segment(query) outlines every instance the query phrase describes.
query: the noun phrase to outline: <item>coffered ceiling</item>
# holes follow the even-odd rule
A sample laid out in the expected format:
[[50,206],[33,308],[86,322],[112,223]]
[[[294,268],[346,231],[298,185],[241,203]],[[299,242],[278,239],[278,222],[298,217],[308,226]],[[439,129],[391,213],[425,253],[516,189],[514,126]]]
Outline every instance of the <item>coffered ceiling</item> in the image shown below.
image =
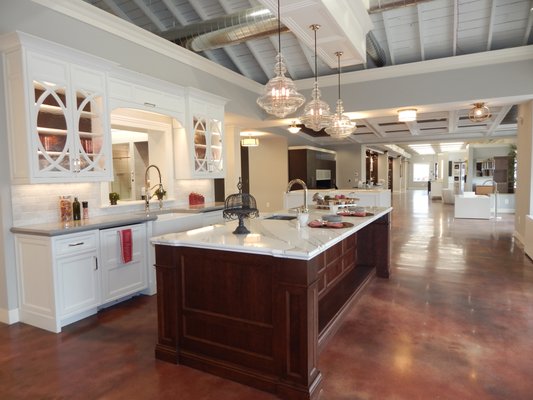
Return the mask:
[[[324,32],[319,31],[317,74],[323,76],[336,74],[335,61],[327,45],[332,42],[345,43],[348,56],[343,63],[343,73],[426,61],[531,45],[533,41],[533,0],[368,0],[368,35],[362,25],[367,55],[365,63],[357,62],[357,52],[362,48],[343,22],[359,12],[360,5],[367,3],[342,0],[339,4],[345,4],[345,12],[338,13],[326,7],[326,11],[313,9],[315,4],[327,4],[323,1],[311,1],[281,0],[282,49],[290,75],[295,81],[314,77],[314,58],[311,35],[305,27],[305,19],[289,13],[304,2],[308,6],[299,10],[300,15],[310,18],[315,14],[329,20]],[[273,62],[278,48],[276,0],[84,0],[90,4],[157,35],[186,47],[215,62],[252,80],[263,84],[273,76]],[[358,127],[349,140],[363,143],[378,144],[391,143],[404,144],[416,141],[452,141],[458,139],[485,140],[514,136],[516,131],[516,104],[524,99],[490,99],[491,118],[476,124],[468,119],[470,104],[423,105],[415,122],[398,123],[396,110],[383,110],[354,114]],[[333,140],[323,133],[299,133],[317,144],[329,144]]]

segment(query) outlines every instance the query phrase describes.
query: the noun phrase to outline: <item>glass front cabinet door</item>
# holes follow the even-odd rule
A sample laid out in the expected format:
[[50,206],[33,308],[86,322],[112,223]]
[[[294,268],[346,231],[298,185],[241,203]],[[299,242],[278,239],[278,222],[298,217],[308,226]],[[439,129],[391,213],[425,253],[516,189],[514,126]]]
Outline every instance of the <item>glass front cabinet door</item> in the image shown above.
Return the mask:
[[89,61],[83,66],[67,61],[59,55],[55,57],[21,47],[6,54],[8,91],[12,100],[9,112],[9,136],[11,160],[11,174],[13,183],[41,183],[112,180],[110,132],[106,104],[106,74]]
[[223,142],[222,121],[203,116],[193,118],[194,134],[194,169],[196,174],[223,174]]

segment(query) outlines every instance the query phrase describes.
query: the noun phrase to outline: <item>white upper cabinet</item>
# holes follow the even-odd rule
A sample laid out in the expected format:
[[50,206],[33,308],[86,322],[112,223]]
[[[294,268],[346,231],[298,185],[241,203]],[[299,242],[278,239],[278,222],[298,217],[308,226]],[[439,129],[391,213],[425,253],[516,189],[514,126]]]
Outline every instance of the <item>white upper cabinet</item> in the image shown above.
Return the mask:
[[205,178],[225,178],[224,159],[224,107],[227,99],[195,89],[189,88],[188,93],[186,130],[175,132],[175,149],[174,153],[179,155],[176,159],[176,177],[184,179]]
[[109,100],[111,109],[122,108],[131,108],[154,112],[174,117],[182,124],[185,118],[185,101],[183,87],[142,74],[120,68],[116,68],[109,74],[108,83]]
[[4,36],[0,41],[4,57],[4,69],[7,96],[10,100],[7,105],[11,176],[13,183],[40,183],[98,181],[112,180],[110,133],[108,118],[106,83],[106,70],[109,64],[91,56],[21,33]]

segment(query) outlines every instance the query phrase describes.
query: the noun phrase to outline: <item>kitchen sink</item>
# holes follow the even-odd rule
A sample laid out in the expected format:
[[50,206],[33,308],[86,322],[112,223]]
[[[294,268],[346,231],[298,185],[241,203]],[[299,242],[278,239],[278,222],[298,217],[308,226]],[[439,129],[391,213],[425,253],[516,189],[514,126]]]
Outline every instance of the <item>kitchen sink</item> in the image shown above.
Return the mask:
[[285,221],[293,220],[297,218],[296,216],[288,215],[273,215],[269,217],[264,218],[266,219],[273,220],[287,220]]

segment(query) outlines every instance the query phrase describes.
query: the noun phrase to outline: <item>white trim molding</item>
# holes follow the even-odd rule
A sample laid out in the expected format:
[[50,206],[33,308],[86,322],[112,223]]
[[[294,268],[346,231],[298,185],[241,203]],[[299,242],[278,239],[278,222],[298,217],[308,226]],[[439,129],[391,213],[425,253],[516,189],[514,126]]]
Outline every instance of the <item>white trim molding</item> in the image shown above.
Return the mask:
[[9,325],[13,324],[20,321],[19,315],[19,311],[18,309],[14,309],[10,310],[0,308],[0,322]]

